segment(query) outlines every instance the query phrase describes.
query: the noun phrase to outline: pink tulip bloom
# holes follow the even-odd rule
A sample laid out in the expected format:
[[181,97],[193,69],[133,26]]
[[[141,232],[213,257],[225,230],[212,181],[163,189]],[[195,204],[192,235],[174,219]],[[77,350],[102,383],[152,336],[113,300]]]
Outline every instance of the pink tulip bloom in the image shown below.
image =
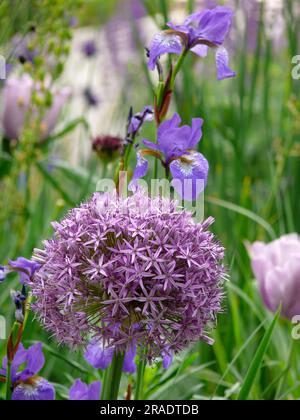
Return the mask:
[[268,244],[260,242],[256,242],[249,247],[249,253],[251,258],[252,268],[258,282],[261,294],[266,307],[273,312],[276,312],[280,304],[282,305],[282,316],[288,319],[292,319],[295,315],[300,315],[300,237],[296,234],[288,234]]
[[[11,76],[6,82],[3,91],[3,107],[2,122],[4,134],[7,138],[11,139],[18,140],[22,131],[27,113],[29,109],[32,91],[34,84],[32,79],[29,75],[25,74],[21,77]],[[70,92],[69,88],[64,88],[60,90],[52,90],[53,100],[52,107],[48,109],[41,125],[41,140],[46,139],[53,130],[57,122],[61,110],[70,96]]]

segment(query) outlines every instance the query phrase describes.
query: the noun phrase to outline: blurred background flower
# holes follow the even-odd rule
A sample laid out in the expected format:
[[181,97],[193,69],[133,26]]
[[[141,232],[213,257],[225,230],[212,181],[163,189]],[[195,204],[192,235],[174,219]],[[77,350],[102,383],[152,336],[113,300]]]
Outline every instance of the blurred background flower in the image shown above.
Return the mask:
[[[34,85],[32,78],[29,75],[25,74],[21,77],[11,76],[6,82],[3,91],[3,110],[2,123],[5,137],[12,140],[18,140],[24,126],[26,117],[29,112],[37,112],[31,109],[30,110],[31,97],[33,93]],[[60,113],[63,107],[67,103],[71,93],[69,88],[64,88],[60,90],[53,89],[52,93],[53,97],[53,102],[51,106],[47,111],[45,116],[42,120],[40,130],[41,138],[36,140],[36,141],[45,139],[52,131],[54,129]]]
[[300,314],[300,237],[296,234],[285,235],[278,239],[268,244],[260,242],[256,242],[248,248],[251,259],[252,268],[258,282],[260,291],[264,302],[267,308],[275,313],[282,304],[282,315],[290,320],[295,316]]

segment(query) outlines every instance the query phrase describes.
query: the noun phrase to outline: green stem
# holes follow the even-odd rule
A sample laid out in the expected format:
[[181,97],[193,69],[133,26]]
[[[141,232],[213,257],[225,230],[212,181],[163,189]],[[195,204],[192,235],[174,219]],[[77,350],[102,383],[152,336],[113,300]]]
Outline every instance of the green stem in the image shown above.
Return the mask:
[[105,373],[104,378],[101,400],[117,400],[118,396],[121,378],[124,359],[124,353],[118,353],[114,355],[113,360],[111,364],[107,369]]
[[179,58],[174,68],[172,76],[170,83],[170,88],[173,92],[174,89],[176,77],[181,68],[186,57],[188,52],[188,49],[184,49],[179,57]]
[[292,365],[294,353],[296,345],[296,340],[293,340],[291,345],[290,348],[288,357],[285,370],[284,369],[284,374],[280,381],[277,389],[276,394],[275,400],[279,399],[280,397],[284,386],[290,369]]
[[138,366],[137,375],[136,385],[135,390],[135,400],[140,400],[143,393],[144,377],[147,360],[146,355],[146,351],[141,354]]
[[9,360],[7,363],[6,386],[6,400],[11,400],[12,391],[11,390],[11,363]]

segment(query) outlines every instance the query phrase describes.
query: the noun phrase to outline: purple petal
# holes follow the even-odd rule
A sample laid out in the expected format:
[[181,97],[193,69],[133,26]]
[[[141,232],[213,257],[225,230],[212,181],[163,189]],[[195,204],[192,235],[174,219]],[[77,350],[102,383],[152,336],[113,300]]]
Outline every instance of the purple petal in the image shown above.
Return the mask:
[[191,51],[197,55],[197,56],[202,57],[206,57],[208,53],[208,46],[199,44],[190,49],[192,50]]
[[137,163],[132,180],[129,185],[128,187],[130,191],[134,190],[136,188],[138,180],[146,175],[148,171],[148,167],[149,165],[147,160],[142,156],[140,152],[138,152],[137,155]]
[[126,352],[124,360],[123,368],[123,372],[128,373],[134,374],[136,371],[135,357],[136,355],[136,346],[134,345]]
[[26,284],[28,283],[35,272],[40,266],[38,263],[29,260],[23,257],[18,257],[17,260],[13,261],[9,260],[9,268],[11,268],[13,272],[14,271],[18,272],[20,276],[20,280],[21,284]]
[[142,126],[146,121],[149,122],[153,121],[154,117],[154,111],[153,107],[148,105],[144,107],[143,111],[139,113],[134,115],[131,120],[128,129],[128,133],[131,134],[137,133],[137,132]]
[[52,384],[42,378],[36,378],[29,383],[22,383],[17,386],[14,390],[12,396],[12,400],[55,400],[55,390]]
[[188,154],[183,156],[183,158],[189,160],[190,163],[185,162],[181,159],[174,160],[170,165],[170,170],[173,176],[173,180],[171,184],[181,197],[186,200],[191,201],[196,200],[199,194],[203,191],[206,186],[209,168],[209,164],[202,154],[196,152],[192,152]]
[[89,393],[88,391],[89,400],[94,400],[96,401],[100,399],[101,389],[101,382],[99,381],[95,381],[89,385]]
[[36,344],[32,346],[27,350],[25,350],[26,354],[26,366],[25,368],[21,373],[18,379],[22,381],[26,381],[25,380],[34,376],[43,368],[45,361],[45,359],[42,350],[42,344],[40,343],[36,343]]
[[[20,344],[17,352],[14,357],[12,364],[11,377],[13,384],[17,379],[21,375],[17,373],[20,367],[25,363],[26,363],[28,350],[25,349],[22,344]],[[7,365],[7,360],[6,356],[3,360],[3,367],[6,371]]]
[[160,152],[161,150],[158,144],[156,144],[146,139],[144,139],[143,142],[144,145],[148,148],[152,150],[158,151]]
[[3,105],[2,122],[5,136],[11,139],[18,139],[24,124],[25,116],[29,107],[31,95],[33,87],[33,81],[26,73],[21,77],[11,76],[6,80],[3,91]]
[[150,70],[154,70],[158,59],[162,55],[168,53],[181,54],[182,49],[182,45],[180,37],[176,35],[171,35],[164,32],[160,32],[155,35],[151,43],[150,48],[149,59],[148,66]]
[[141,120],[135,116],[133,117],[132,118],[128,129],[128,133],[131,134],[137,132],[138,129],[141,123]]
[[173,356],[169,353],[165,353],[164,355],[163,353],[163,367],[164,369],[168,369],[170,366],[173,360]]
[[188,126],[184,126],[172,129],[164,131],[163,135],[158,138],[160,150],[164,153],[167,163],[170,159],[182,156],[189,149],[189,145],[191,137],[191,128]]
[[[201,12],[194,13],[186,18],[183,25],[175,25],[169,22],[167,25],[172,29],[188,35],[190,46],[194,45],[197,41],[201,41],[205,40],[217,45],[221,45],[224,41],[229,31],[232,22],[233,12],[230,8],[219,6],[212,9],[207,9]],[[198,51],[202,53],[206,50],[200,50],[196,49],[194,52]]]
[[92,340],[87,347],[86,351],[84,355],[85,360],[92,366],[97,369],[105,369],[111,364],[114,352],[114,348],[107,348],[105,349],[102,344],[98,341],[96,340]]
[[188,148],[191,149],[195,148],[198,144],[202,137],[202,128],[204,121],[202,118],[194,118],[192,121],[192,128],[191,135]]
[[218,80],[222,80],[227,78],[231,78],[236,76],[236,72],[235,72],[229,68],[229,56],[227,50],[223,47],[221,47],[217,49],[216,56],[216,61],[217,71],[218,77],[217,75]]
[[164,132],[170,129],[179,127],[180,123],[181,123],[181,119],[178,113],[174,113],[173,117],[172,118],[161,123],[158,129],[158,138],[162,136]]
[[202,136],[202,131],[203,119],[197,118],[193,120],[192,124],[192,128],[186,125],[179,127],[181,120],[178,114],[174,114],[173,119],[168,120],[161,124],[158,130],[158,142],[159,150],[163,152],[165,156],[167,162],[174,158],[179,157],[183,155],[190,149],[194,148],[199,142]]
[[217,45],[221,45],[224,41],[229,31],[232,22],[233,12],[230,8],[220,6],[213,9],[204,11],[197,16],[197,14],[192,15],[194,20],[198,21],[198,27],[195,32],[198,38],[206,40],[213,43]]
[[70,389],[69,394],[69,400],[99,400],[100,398],[101,386],[101,382],[99,381],[93,382],[92,384],[88,385],[84,383],[79,379],[77,379]]
[[[29,108],[32,91],[34,87],[34,83],[30,76],[25,74],[20,77],[12,76],[7,79],[3,91],[3,107],[2,120],[5,136],[10,139],[18,140],[23,128],[25,120],[25,117]],[[54,128],[60,113],[61,109],[65,104],[71,93],[67,87],[60,90],[52,90],[53,100],[53,105],[46,113],[41,125],[41,139],[46,138]]]

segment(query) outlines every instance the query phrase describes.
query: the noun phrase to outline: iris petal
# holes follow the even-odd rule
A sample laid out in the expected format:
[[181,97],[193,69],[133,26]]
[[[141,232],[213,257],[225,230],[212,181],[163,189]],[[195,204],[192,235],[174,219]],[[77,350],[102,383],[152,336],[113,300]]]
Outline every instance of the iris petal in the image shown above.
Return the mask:
[[160,32],[155,35],[150,46],[150,54],[149,59],[148,66],[150,70],[154,70],[158,59],[162,55],[168,53],[181,54],[182,48],[181,38],[177,35],[172,35],[164,32]]
[[128,187],[131,192],[137,185],[137,181],[141,178],[145,176],[147,174],[149,165],[147,160],[142,156],[140,152],[138,152],[137,155],[137,163],[132,180],[129,185]]
[[230,69],[229,64],[229,56],[227,50],[223,47],[221,47],[217,49],[216,56],[217,76],[218,80],[222,80],[227,78],[231,78],[236,76],[236,72]]
[[203,155],[197,152],[192,152],[179,159],[174,160],[170,165],[170,170],[174,179],[171,184],[181,197],[186,200],[191,201],[196,200],[199,194],[202,193],[206,185],[209,169],[209,164]]

